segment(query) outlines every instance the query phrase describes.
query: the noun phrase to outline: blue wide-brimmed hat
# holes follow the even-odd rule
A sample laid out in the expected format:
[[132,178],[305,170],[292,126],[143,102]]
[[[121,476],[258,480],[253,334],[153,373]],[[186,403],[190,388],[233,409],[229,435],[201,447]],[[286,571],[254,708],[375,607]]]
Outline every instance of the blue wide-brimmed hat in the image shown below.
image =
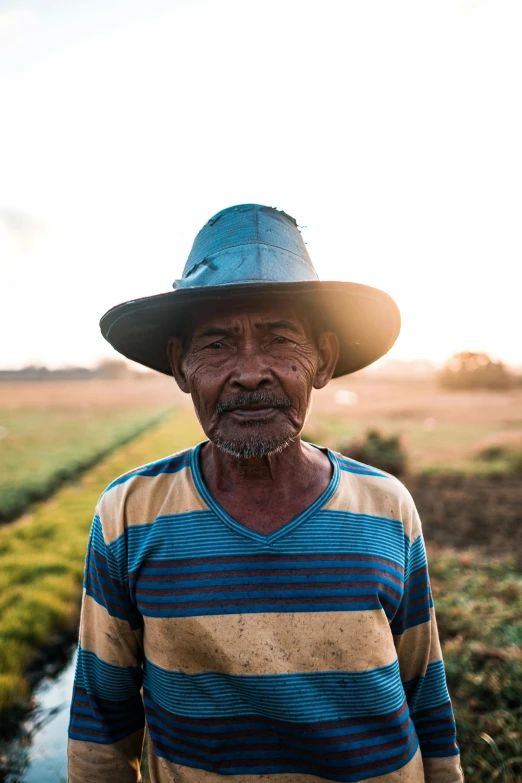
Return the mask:
[[400,331],[400,315],[396,303],[384,291],[356,283],[319,280],[308,253],[295,219],[281,210],[256,204],[246,204],[228,208],[216,214],[198,233],[180,279],[175,281],[172,291],[123,303],[109,310],[99,322],[103,336],[121,354],[147,367],[171,375],[171,370],[167,356],[167,344],[171,336],[183,335],[184,327],[200,309],[203,314],[207,305],[213,302],[229,303],[234,307],[260,298],[273,303],[303,302],[311,314],[317,314],[323,328],[334,330],[339,337],[340,353],[334,377],[354,372],[374,362],[392,347]]

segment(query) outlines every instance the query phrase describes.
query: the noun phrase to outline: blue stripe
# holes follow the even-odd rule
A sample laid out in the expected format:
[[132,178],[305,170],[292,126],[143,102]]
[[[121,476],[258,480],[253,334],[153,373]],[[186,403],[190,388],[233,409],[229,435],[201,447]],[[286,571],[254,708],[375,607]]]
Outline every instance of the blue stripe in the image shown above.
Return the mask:
[[80,646],[78,651],[69,726],[69,738],[83,741],[90,741],[103,744],[111,744],[128,736],[144,726],[144,709],[140,691],[142,675],[140,667],[121,668],[107,663],[98,658],[93,652],[82,650]]
[[351,582],[364,583],[366,592],[370,589],[384,585],[400,597],[402,591],[398,585],[383,574],[315,574],[299,573],[300,569],[295,568],[295,574],[286,575],[253,576],[210,578],[198,575],[191,579],[183,580],[167,578],[178,574],[172,569],[162,576],[166,578],[159,580],[152,580],[150,571],[143,569],[139,581],[139,590],[164,590],[170,588],[174,590],[192,590],[196,593],[203,588],[210,590],[210,588],[223,588],[243,585],[251,589],[263,589],[263,585],[296,585],[305,584],[317,590],[323,589],[322,584],[341,583],[351,589]]
[[444,758],[452,756],[460,755],[460,751],[458,745],[454,744],[456,745],[450,749],[439,750],[439,751],[428,749],[422,750],[422,755],[426,758]]
[[424,742],[425,747],[436,751],[442,749],[442,746],[450,744],[450,740],[448,737],[449,733],[453,739],[454,732],[446,728],[446,729],[440,732],[439,736],[432,736]]
[[341,471],[353,474],[388,479],[393,479],[392,475],[387,475],[376,470],[363,470],[358,468],[354,466],[345,465],[341,463],[340,468]]
[[141,611],[144,616],[159,618],[188,617],[230,615],[245,613],[251,614],[276,612],[281,613],[315,612],[373,611],[382,609],[380,602],[376,599],[370,602],[330,603],[315,603],[308,601],[304,603],[280,603],[274,602],[247,605],[213,606],[204,605],[200,607],[180,608],[178,604],[174,602],[168,607],[157,605],[147,605],[141,604]]
[[431,618],[430,610],[433,606],[423,537],[419,536],[408,549],[406,570],[404,577],[405,581],[404,594],[398,611],[391,623],[391,628],[393,635],[397,636],[401,635],[408,629],[430,622]]
[[[128,565],[129,572],[136,570],[144,561],[170,559],[174,556],[180,559],[226,556],[248,556],[253,554],[252,542],[248,537],[239,535],[218,521],[212,511],[195,511],[182,514],[158,517],[153,523],[129,527],[109,548],[114,559],[119,562],[122,579]],[[404,533],[401,521],[341,511],[321,510],[303,526],[296,528],[292,533],[268,544],[264,541],[263,548],[269,553],[289,556],[322,554],[331,555],[334,560],[337,555],[371,555],[385,559],[404,569],[406,565],[406,556],[410,541]]]
[[303,528],[296,531],[291,538],[282,539],[277,550],[289,554],[354,554],[371,555],[391,560],[401,567],[405,568],[405,554],[410,540],[405,536],[402,521],[335,510],[322,510]]
[[[258,776],[276,774],[304,774],[319,775],[325,779],[342,783],[355,783],[393,772],[403,767],[413,758],[418,749],[417,736],[413,733],[409,745],[396,751],[383,752],[378,759],[377,754],[372,755],[370,764],[355,763],[345,760],[342,764],[333,762],[330,758],[324,763],[304,760],[302,753],[288,754],[279,753],[276,760],[267,753],[256,752],[256,764],[245,764],[246,759],[241,763],[242,759],[232,759],[227,765],[226,761],[212,764],[206,763],[199,758],[195,759],[183,748],[180,755],[172,753],[161,741],[159,737],[154,738],[155,751],[158,756],[180,765],[216,773],[222,775],[241,775]],[[367,761],[366,755],[362,760]]]
[[427,560],[423,536],[419,536],[413,543],[410,548],[408,568],[409,573],[412,573],[416,571],[427,567]]
[[349,466],[341,464],[340,469],[341,471],[353,474],[366,476],[383,478],[387,479],[391,479],[392,477],[377,471],[357,469],[355,466]]
[[404,612],[396,615],[391,622],[391,631],[394,636],[401,636],[405,631],[431,621],[430,606],[430,602],[427,601],[416,607],[412,607],[408,613]]
[[[152,728],[169,735],[168,744],[174,748],[178,742],[181,749],[189,745],[201,753],[201,757],[211,759],[230,756],[233,751],[232,758],[237,759],[238,755],[235,751],[241,752],[242,748],[250,755],[252,754],[248,747],[254,745],[273,746],[277,753],[281,751],[282,737],[279,732],[266,733],[261,731],[255,736],[238,737],[222,735],[216,738],[191,736],[182,729],[178,732],[172,730],[172,726],[168,725],[163,718],[152,712],[147,714],[147,723],[153,737]],[[389,732],[383,735],[373,732],[374,736],[364,739],[351,739],[349,735],[340,737],[336,743],[329,742],[321,743],[322,735],[312,743],[309,738],[287,735],[283,740],[290,752],[295,749],[304,751],[309,750],[329,756],[348,751],[355,751],[359,750],[361,755],[369,756],[375,746],[404,740],[411,730],[409,717],[404,722],[406,728],[399,728],[393,732]]]
[[341,458],[338,457],[340,468],[346,472],[394,480],[397,481],[395,477],[374,467],[342,455]]
[[425,566],[412,574],[406,581],[406,587],[407,591],[410,596],[424,588],[429,584],[427,569]]
[[426,710],[430,710],[450,702],[446,681],[443,661],[439,660],[429,664],[425,675],[417,678],[404,684],[405,691],[410,694],[408,701],[413,718],[417,712],[422,712]]
[[129,622],[130,627],[135,629],[139,626],[137,621],[129,615],[127,607],[122,603],[113,598],[109,599],[106,594],[100,590],[89,580],[85,587],[86,595],[93,599],[97,603],[105,609],[110,616]]
[[138,730],[143,728],[143,724],[135,727],[131,725],[127,728],[115,731],[113,727],[108,731],[100,731],[98,734],[88,730],[89,726],[78,726],[75,724],[70,724],[68,732],[68,737],[72,740],[76,740],[84,742],[92,742],[104,745],[111,745],[133,734]]
[[[358,781],[404,766],[417,750],[418,745],[406,704],[402,713],[394,712],[374,718],[366,717],[347,723],[340,714],[337,721],[328,723],[292,723],[285,721],[267,719],[258,714],[242,717],[215,717],[221,710],[215,707],[210,723],[181,715],[169,714],[151,698],[145,685],[144,699],[150,736],[158,755],[181,765],[212,771],[220,775],[237,774],[259,775],[275,773],[320,774],[329,780]],[[247,680],[265,678],[248,676],[233,678]],[[281,676],[271,676],[272,683]],[[221,698],[216,698],[216,705],[222,703]]]
[[111,570],[103,555],[96,552],[90,542],[89,546],[84,577],[84,587],[87,594],[107,611],[109,615],[127,621],[132,629],[138,629],[142,623],[142,619],[137,609],[131,601],[127,585],[121,583],[111,575]]
[[[442,706],[424,711],[417,711],[415,717],[415,723],[418,728],[419,726],[419,731],[423,730],[426,725],[429,729],[429,725],[435,721],[443,721],[454,720],[454,717],[451,702],[448,702]],[[412,683],[417,682],[413,680]]]
[[132,734],[144,726],[144,710],[142,701],[138,693],[132,698],[113,703],[85,694],[76,684],[73,693],[68,734],[71,739],[95,742],[101,744],[112,744]]
[[[241,745],[234,747],[233,753],[226,747],[213,749],[208,746],[189,748],[184,740],[178,741],[164,737],[161,723],[148,723],[153,741],[160,743],[172,753],[181,756],[195,757],[202,764],[216,764],[220,762],[235,766],[240,762],[255,758],[257,762],[270,761],[280,762],[286,759],[312,767],[315,765],[335,771],[351,765],[384,761],[399,754],[408,743],[408,736],[401,733],[388,739],[396,746],[380,751],[372,751],[372,745],[384,744],[381,738],[374,739],[371,744],[349,743],[342,748],[325,748],[317,752],[304,743],[299,743],[286,747],[276,740],[272,742],[274,748],[258,747],[241,749]],[[351,758],[336,758],[336,754],[347,753],[351,753]],[[397,741],[403,740],[401,745]]]
[[79,648],[76,669],[75,682],[77,686],[85,689],[89,695],[111,701],[120,701],[134,698],[138,694],[142,684],[142,670],[140,666],[130,667],[121,667],[106,662],[101,659],[93,652]]
[[375,569],[388,575],[393,576],[403,584],[403,573],[392,561],[386,562],[371,560],[370,556],[366,559],[352,559],[330,558],[326,560],[303,560],[283,555],[267,559],[262,555],[254,555],[247,561],[236,560],[236,561],[223,560],[216,562],[214,558],[210,558],[202,564],[197,562],[201,558],[191,559],[198,564],[190,564],[190,560],[186,561],[173,559],[164,561],[169,565],[158,565],[156,558],[151,559],[140,565],[140,573],[144,576],[149,575],[168,576],[173,574],[180,575],[186,575],[187,580],[191,578],[195,580],[205,579],[205,574],[212,572],[219,572],[226,576],[229,572],[233,578],[234,571],[262,571],[291,570],[297,573],[311,569],[327,568],[339,568],[343,569],[358,568],[364,573],[364,569]]
[[95,722],[87,721],[83,723],[72,720],[69,725],[68,734],[69,738],[75,740],[92,742],[100,744],[113,744],[133,734],[144,727],[144,721],[130,720],[124,725],[108,724],[102,723],[96,724]]
[[372,732],[384,735],[386,731],[398,729],[402,724],[410,720],[408,705],[404,705],[404,711],[397,717],[393,717],[394,713],[379,716],[367,717],[326,722],[298,723],[269,719],[257,715],[243,716],[233,719],[226,717],[222,719],[214,719],[210,722],[192,720],[187,717],[164,711],[152,700],[146,688],[144,688],[143,698],[147,715],[156,716],[174,732],[182,732],[188,737],[204,734],[207,742],[213,742],[215,737],[228,738],[231,733],[238,734],[247,732],[255,738],[263,736],[268,733],[273,733],[314,742],[326,740],[341,740],[361,733]]
[[106,564],[111,577],[120,582],[124,582],[126,577],[125,556],[125,552],[118,552],[119,556],[115,556],[116,553],[106,544],[103,532],[102,523],[99,515],[95,514],[92,525],[90,537],[90,545],[95,553],[100,556]]
[[422,731],[417,728],[417,732],[421,745],[425,748],[432,747],[432,745],[454,743],[456,736],[456,726],[454,720],[449,720],[444,723],[436,724],[429,731]]
[[219,579],[210,580],[203,586],[200,580],[188,582],[188,587],[179,587],[182,583],[161,578],[155,581],[145,580],[140,573],[135,589],[136,600],[142,614],[150,616],[168,610],[168,616],[202,615],[206,613],[218,613],[222,610],[243,613],[259,611],[259,603],[268,611],[289,611],[288,604],[297,605],[310,611],[313,604],[323,608],[325,604],[346,611],[360,610],[361,605],[378,610],[383,608],[390,620],[396,614],[401,597],[400,587],[378,575],[365,575],[362,579],[357,575],[317,575],[304,573],[291,577],[283,575],[261,578],[244,576],[233,580]]
[[[185,603],[228,600],[241,602],[263,597],[269,604],[272,598],[274,603],[281,602],[281,599],[291,598],[295,600],[302,599],[317,599],[323,596],[332,599],[330,603],[336,603],[335,598],[361,597],[361,600],[366,599],[369,595],[373,601],[375,591],[370,588],[353,588],[348,586],[344,588],[329,588],[327,591],[313,588],[300,590],[282,589],[276,591],[251,588],[233,592],[227,591],[218,591],[210,593],[200,593],[196,591],[190,594],[179,595],[167,594],[144,595],[138,591],[137,596],[138,604],[155,602],[160,603]],[[386,597],[389,603],[394,599]],[[374,599],[378,601],[377,594]]]
[[258,715],[278,720],[298,722],[313,722],[344,719],[362,716],[383,715],[400,709],[404,703],[405,695],[400,678],[398,660],[387,666],[361,672],[331,672],[272,675],[233,675],[211,672],[188,674],[164,670],[146,659],[144,666],[144,685],[149,691],[153,700],[166,711],[193,718]]

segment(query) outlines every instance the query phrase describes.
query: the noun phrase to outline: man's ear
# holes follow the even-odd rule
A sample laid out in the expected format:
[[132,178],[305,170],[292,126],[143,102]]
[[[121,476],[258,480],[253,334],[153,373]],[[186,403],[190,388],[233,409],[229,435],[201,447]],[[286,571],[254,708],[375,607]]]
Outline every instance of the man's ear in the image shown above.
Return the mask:
[[321,333],[318,342],[318,348],[319,360],[313,384],[314,388],[319,389],[323,388],[331,379],[336,367],[339,355],[339,343],[337,335],[331,331],[326,331]]
[[177,337],[170,337],[167,348],[167,354],[172,373],[180,389],[185,393],[190,393],[190,391],[185,374],[183,370],[183,347],[181,339]]

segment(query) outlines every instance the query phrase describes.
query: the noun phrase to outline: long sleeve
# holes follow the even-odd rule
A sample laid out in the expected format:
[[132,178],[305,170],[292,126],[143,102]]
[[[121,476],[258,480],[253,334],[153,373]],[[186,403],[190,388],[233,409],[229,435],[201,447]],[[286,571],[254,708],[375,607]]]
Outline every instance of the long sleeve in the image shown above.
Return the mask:
[[419,740],[426,783],[460,783],[464,780],[460,760],[460,754],[456,739],[456,727],[451,703],[448,691],[428,573],[425,547],[419,517],[414,507],[407,536],[404,594],[398,611],[391,624],[392,631],[399,661],[401,676],[410,712]]
[[120,783],[139,783],[144,731],[144,709],[140,691],[142,680],[142,629],[141,618],[130,597],[126,569],[126,539],[124,531],[118,535],[117,525],[108,524],[109,535],[102,524],[103,513],[99,508],[93,522],[88,547],[80,625],[80,635],[69,728],[68,763],[69,783],[106,783],[111,780]]

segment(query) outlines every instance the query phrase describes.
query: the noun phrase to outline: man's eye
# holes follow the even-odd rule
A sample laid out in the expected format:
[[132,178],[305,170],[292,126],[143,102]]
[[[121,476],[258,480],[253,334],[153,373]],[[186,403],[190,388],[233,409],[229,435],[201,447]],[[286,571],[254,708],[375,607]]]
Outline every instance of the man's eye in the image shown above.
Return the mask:
[[277,344],[282,344],[290,342],[288,339],[282,336],[275,336],[272,341],[272,343]]
[[208,348],[218,350],[223,348],[224,346],[224,342],[222,341],[215,341],[207,346]]

